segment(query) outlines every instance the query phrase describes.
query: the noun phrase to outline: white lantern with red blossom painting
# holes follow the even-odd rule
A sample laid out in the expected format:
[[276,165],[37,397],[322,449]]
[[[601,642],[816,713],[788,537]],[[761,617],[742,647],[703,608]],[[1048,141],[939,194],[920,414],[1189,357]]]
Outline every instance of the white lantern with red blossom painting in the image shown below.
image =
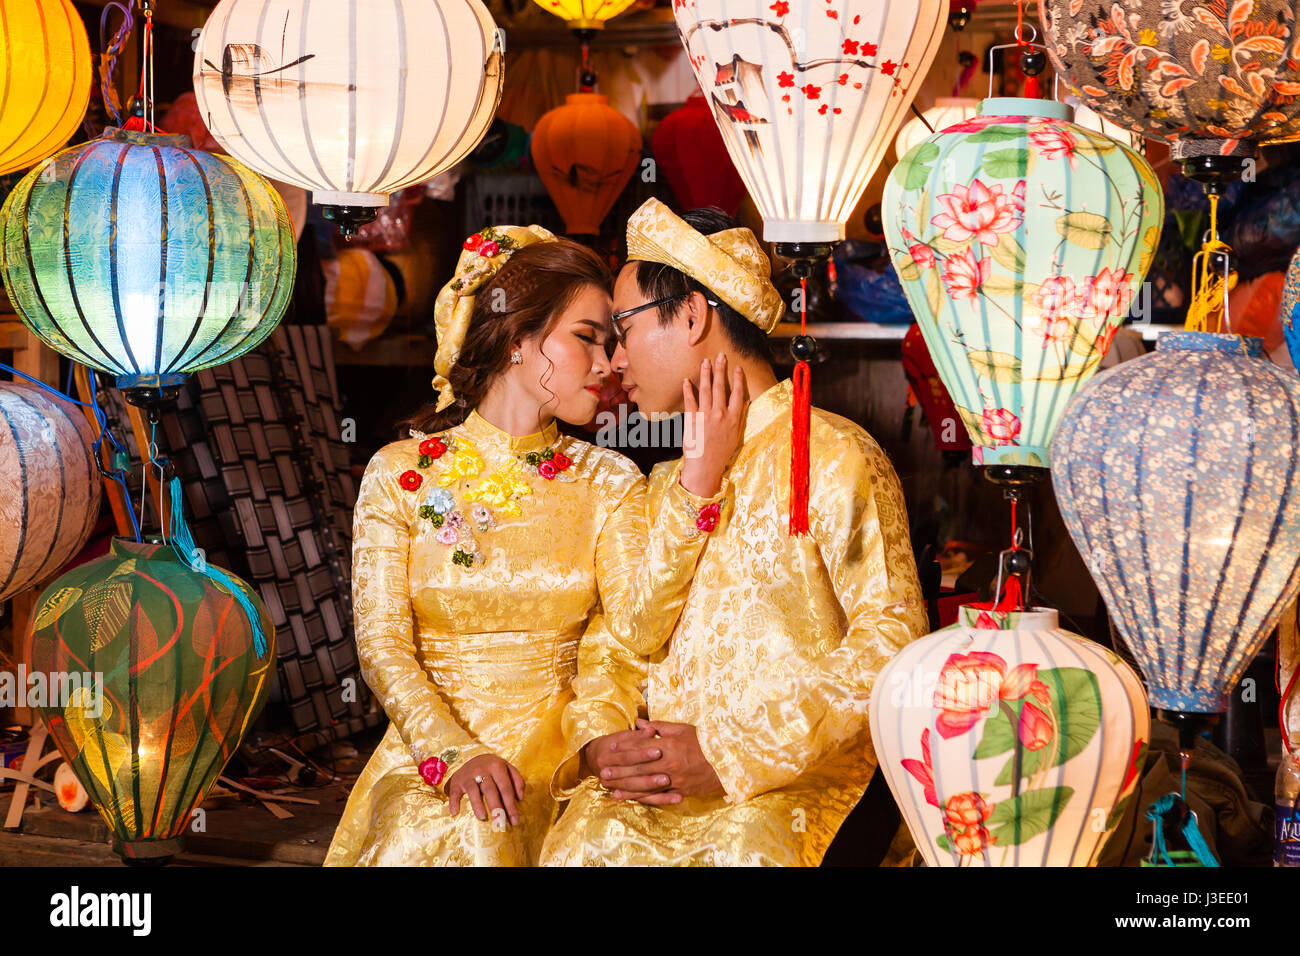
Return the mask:
[[959,623],[905,646],[879,673],[870,705],[871,733],[877,759],[916,844],[928,866],[1094,866],[1136,786],[1150,737],[1150,716],[1140,680],[1126,664],[1103,646],[1059,628],[1056,610],[1037,608],[1022,612],[991,612],[969,605],[962,608]]

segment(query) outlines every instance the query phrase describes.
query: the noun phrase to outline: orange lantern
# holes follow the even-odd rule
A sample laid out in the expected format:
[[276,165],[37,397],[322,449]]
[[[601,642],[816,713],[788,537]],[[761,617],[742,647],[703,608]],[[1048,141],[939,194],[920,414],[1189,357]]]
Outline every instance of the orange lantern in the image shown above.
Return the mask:
[[567,95],[565,104],[544,114],[533,132],[530,150],[534,166],[565,221],[566,232],[572,235],[599,235],[601,223],[637,168],[642,145],[640,133],[633,123],[609,105],[604,95],[585,92]]

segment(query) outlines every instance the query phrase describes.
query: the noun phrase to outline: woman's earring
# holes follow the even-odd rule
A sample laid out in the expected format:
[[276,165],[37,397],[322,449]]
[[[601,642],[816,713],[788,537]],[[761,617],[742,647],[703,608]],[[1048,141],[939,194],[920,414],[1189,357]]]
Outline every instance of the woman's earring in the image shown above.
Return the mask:
[[523,358],[522,353],[518,350],[511,352],[510,361],[513,364],[518,365],[523,363]]

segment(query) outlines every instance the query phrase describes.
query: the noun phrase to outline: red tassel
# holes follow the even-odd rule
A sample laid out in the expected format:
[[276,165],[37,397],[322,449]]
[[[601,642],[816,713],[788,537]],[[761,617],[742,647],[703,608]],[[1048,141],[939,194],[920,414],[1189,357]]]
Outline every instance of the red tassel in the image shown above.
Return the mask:
[[1018,576],[1012,575],[1007,578],[1002,597],[992,609],[996,612],[1005,612],[1022,610],[1023,606],[1021,585]]
[[1036,99],[1040,97],[1040,88],[1039,79],[1036,75],[1026,76],[1024,87],[1024,96],[1027,98]]
[[796,363],[793,374],[792,437],[791,458],[789,533],[792,537],[807,534],[809,529],[809,463],[810,399],[810,371],[807,361]]

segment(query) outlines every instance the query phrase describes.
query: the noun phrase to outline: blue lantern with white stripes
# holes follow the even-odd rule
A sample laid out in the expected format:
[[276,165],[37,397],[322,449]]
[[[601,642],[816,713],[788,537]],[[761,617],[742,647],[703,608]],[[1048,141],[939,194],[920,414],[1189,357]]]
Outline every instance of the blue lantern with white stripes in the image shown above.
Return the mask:
[[193,149],[188,138],[109,129],[100,138],[64,151],[36,166],[13,190],[0,213],[0,267],[13,304],[25,322],[48,346],[66,357],[112,375],[129,396],[177,387],[188,372],[228,362],[257,346],[274,330],[289,304],[297,265],[292,223],[281,198],[265,179],[232,159]]
[[1228,696],[1300,587],[1300,377],[1265,360],[1261,339],[1180,330],[1163,336],[1154,352],[1122,364],[1098,377],[1069,403],[1051,446],[1053,485],[1065,524],[1097,583],[1112,618],[1146,676],[1151,704],[1166,711],[1195,715],[1226,711]]

